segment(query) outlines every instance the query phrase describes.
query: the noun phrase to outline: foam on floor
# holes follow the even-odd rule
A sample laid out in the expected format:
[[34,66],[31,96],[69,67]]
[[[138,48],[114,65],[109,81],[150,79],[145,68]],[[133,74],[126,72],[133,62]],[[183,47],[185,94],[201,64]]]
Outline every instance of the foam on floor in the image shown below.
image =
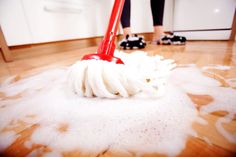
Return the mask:
[[[0,113],[0,137],[8,132],[3,129],[18,127],[18,121],[24,121],[29,127],[35,124],[39,125],[25,144],[28,148],[34,144],[40,144],[48,146],[52,150],[51,154],[55,154],[58,156],[64,152],[68,152],[76,150],[83,152],[89,152],[98,153],[108,149],[120,149],[134,152],[138,154],[149,153],[155,153],[166,154],[169,156],[176,156],[184,149],[188,138],[197,135],[192,128],[193,122],[199,121],[198,112],[187,93],[200,94],[210,94],[214,99],[213,103],[201,108],[201,112],[209,113],[218,110],[227,110],[231,115],[235,114],[236,97],[235,90],[230,88],[221,87],[218,81],[203,75],[200,69],[193,65],[191,66],[175,68],[167,82],[165,95],[161,97],[149,97],[135,96],[128,98],[107,99],[101,98],[92,98],[80,97],[68,88],[67,79],[68,68],[61,69],[49,70],[40,74],[9,84],[4,84],[0,89],[7,97],[21,93],[20,98],[10,99],[1,98]],[[0,150],[4,150],[8,146],[13,143],[17,133],[13,134],[9,134],[4,140],[0,140]],[[36,150],[29,155],[35,155],[43,150]],[[236,139],[229,137],[234,143]],[[3,147],[3,143],[9,144]],[[44,155],[50,156],[50,153]],[[226,133],[222,134],[228,136]]]
[[[172,78],[171,80],[174,84],[179,86],[187,93],[195,94],[200,95],[204,95],[206,94],[214,98],[212,102],[211,102],[207,105],[202,106],[200,109],[200,113],[204,115],[205,114],[214,113],[212,112],[219,111],[225,111],[228,113],[225,117],[221,118],[218,119],[215,124],[215,127],[219,133],[232,143],[236,143],[236,133],[232,134],[225,130],[225,128],[221,125],[224,123],[230,123],[234,118],[235,113],[236,115],[236,90],[235,90],[233,85],[229,83],[230,87],[222,87],[222,84],[216,80],[213,79],[202,75],[202,72],[209,68],[212,69],[224,70],[228,70],[231,68],[228,66],[224,66],[216,65],[215,67],[211,65],[212,66],[201,67],[203,68],[199,69],[195,66],[186,67],[182,68],[179,68],[174,71],[170,77]],[[223,81],[228,82],[229,79],[226,79]],[[231,79],[229,80],[233,80],[235,79]]]

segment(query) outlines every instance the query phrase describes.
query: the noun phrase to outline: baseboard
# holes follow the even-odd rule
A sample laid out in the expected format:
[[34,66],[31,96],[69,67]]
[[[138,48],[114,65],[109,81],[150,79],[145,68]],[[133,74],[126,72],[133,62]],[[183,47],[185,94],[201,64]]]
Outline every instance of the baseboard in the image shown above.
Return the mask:
[[42,46],[49,45],[53,45],[68,44],[68,45],[71,44],[75,43],[76,44],[81,45],[81,47],[85,47],[94,46],[99,44],[103,37],[101,36],[98,37],[84,38],[77,39],[65,40],[64,40],[48,42],[39,43],[35,43],[20,45],[9,46],[10,49],[14,49],[31,47]]
[[231,30],[206,30],[208,31],[201,30],[197,31],[193,30],[195,31],[174,31],[175,36],[176,35],[184,36],[188,39],[186,40],[229,40],[231,32]]

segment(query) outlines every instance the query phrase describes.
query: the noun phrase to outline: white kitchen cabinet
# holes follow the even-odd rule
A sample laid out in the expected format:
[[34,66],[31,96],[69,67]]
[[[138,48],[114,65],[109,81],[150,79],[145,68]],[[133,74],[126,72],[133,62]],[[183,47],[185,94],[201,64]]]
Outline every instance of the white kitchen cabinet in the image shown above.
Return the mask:
[[83,38],[98,36],[103,35],[107,26],[107,22],[109,18],[109,14],[111,10],[112,2],[111,0],[99,0],[101,1],[93,0],[33,0],[22,0],[26,14],[26,18],[27,18],[34,43],[54,41],[63,40]]
[[[9,46],[36,43],[40,43],[64,40],[76,39],[100,36],[103,36],[106,30],[114,0],[0,0],[0,21],[6,39]],[[153,32],[152,19],[150,4],[150,0],[132,0],[131,20],[131,26],[134,33]],[[164,19],[164,26],[166,31],[172,31],[173,0],[166,0]]]
[[189,39],[205,40],[216,40],[220,39],[224,40],[229,39],[230,34],[236,5],[236,0],[175,0],[174,15],[174,24],[173,28],[176,34],[185,36]]
[[93,37],[98,36],[102,36],[107,28],[107,24],[113,4],[113,0],[45,0],[0,0],[0,20],[3,31],[6,39],[9,46],[16,45],[28,44],[33,43],[39,43],[56,41],[74,39]]
[[31,36],[29,29],[29,26],[27,20],[25,16],[24,7],[23,9],[22,1],[18,0],[0,0],[0,21],[1,27],[3,31],[6,41],[9,46],[13,45],[17,45],[28,44],[33,42]]

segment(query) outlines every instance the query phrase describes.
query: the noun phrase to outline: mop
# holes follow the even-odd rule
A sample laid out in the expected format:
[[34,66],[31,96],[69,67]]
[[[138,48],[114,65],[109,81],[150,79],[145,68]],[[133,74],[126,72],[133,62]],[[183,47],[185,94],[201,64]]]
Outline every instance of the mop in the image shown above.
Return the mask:
[[[158,77],[150,77],[155,74],[160,75],[160,67],[162,67],[167,73],[175,66],[172,60],[164,60],[164,62],[160,56],[150,57],[143,53],[139,53],[136,55],[130,55],[129,58],[126,54],[121,55],[126,60],[125,64],[119,57],[115,57],[114,54],[116,45],[115,44],[115,39],[122,11],[123,10],[124,0],[115,0],[106,33],[102,41],[97,50],[97,54],[89,54],[84,56],[81,60],[77,62],[69,68],[68,81],[69,87],[77,94],[80,96],[91,97],[103,97],[108,98],[127,97],[135,95],[138,93],[147,92],[156,94],[161,93],[161,88],[165,83],[164,79],[160,77],[156,79]],[[146,64],[142,61],[146,58]],[[150,67],[144,67],[146,66],[152,66]],[[150,73],[150,68],[152,70]],[[144,72],[147,70],[149,72]]]

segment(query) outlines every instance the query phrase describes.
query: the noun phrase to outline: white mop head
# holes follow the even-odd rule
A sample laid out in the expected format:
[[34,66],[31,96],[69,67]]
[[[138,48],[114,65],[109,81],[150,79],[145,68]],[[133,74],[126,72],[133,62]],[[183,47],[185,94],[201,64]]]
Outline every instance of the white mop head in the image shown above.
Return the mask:
[[173,60],[165,59],[162,57],[157,55],[155,56],[149,56],[145,53],[140,51],[131,54],[127,54],[120,52],[115,51],[115,55],[123,60],[124,64],[117,64],[110,62],[99,60],[85,60],[76,62],[70,69],[68,77],[68,83],[71,89],[80,96],[93,97],[115,98],[120,97],[126,97],[145,94],[151,96],[159,96],[164,95],[167,78],[170,72],[176,65]]

